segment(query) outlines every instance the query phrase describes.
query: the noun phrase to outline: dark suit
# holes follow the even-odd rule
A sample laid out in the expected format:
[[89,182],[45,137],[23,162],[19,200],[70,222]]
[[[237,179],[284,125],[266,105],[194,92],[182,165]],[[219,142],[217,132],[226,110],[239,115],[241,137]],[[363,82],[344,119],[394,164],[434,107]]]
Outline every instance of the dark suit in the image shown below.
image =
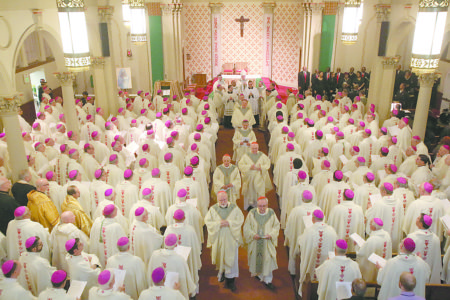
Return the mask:
[[303,71],[302,71],[298,73],[298,87],[301,87],[301,89],[303,92],[307,90],[309,88],[310,84],[310,80],[311,76],[310,77],[310,72],[306,72],[306,78],[305,77],[305,72]]
[[335,75],[336,85],[338,89],[341,89],[342,88],[342,84],[344,80],[344,73],[340,72],[342,73],[336,73]]
[[0,231],[6,236],[6,232],[9,221],[13,220],[14,218],[14,213],[15,209],[19,206],[13,197],[12,197],[6,192],[0,191]]

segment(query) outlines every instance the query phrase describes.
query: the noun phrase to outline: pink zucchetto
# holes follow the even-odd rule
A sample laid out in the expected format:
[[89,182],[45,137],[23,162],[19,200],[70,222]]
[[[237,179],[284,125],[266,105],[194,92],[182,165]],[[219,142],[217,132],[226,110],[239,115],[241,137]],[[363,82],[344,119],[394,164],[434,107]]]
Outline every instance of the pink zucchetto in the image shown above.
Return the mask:
[[98,179],[102,176],[102,170],[101,169],[97,169],[94,174],[95,178]]
[[4,263],[3,262],[2,269],[2,273],[5,275],[9,273],[13,268],[15,263],[14,260],[9,260]]
[[113,189],[109,188],[111,189],[106,189],[104,193],[105,196],[108,197],[112,195],[113,193]]
[[347,242],[343,239],[338,239],[336,242],[336,246],[341,249],[344,250],[345,250],[349,247],[348,246]]
[[431,226],[432,224],[432,218],[428,215],[425,214],[423,217],[424,224],[425,223],[427,226]]
[[322,151],[324,154],[328,154],[329,153],[329,149],[325,147],[322,147]]
[[319,137],[323,137],[323,132],[321,130],[317,130],[316,133],[317,136]]
[[288,133],[289,132],[289,128],[287,126],[283,126],[285,127],[282,127],[282,132],[284,133]]
[[315,107],[317,110],[321,110],[321,106],[320,105],[316,105]]
[[414,251],[416,246],[414,240],[410,238],[405,238],[403,242],[403,245],[406,251],[407,250],[408,252],[412,252]]
[[183,108],[182,110],[182,114],[187,114],[188,113],[188,109],[187,108]]
[[369,181],[373,181],[375,179],[375,175],[371,172],[366,173],[366,176]]
[[54,174],[54,172],[52,171],[48,171],[45,176],[48,181],[49,179],[49,181],[53,178]]
[[334,175],[336,179],[341,180],[343,177],[343,172],[339,170],[338,170],[334,172]]
[[388,191],[393,191],[393,185],[391,183],[387,182],[386,181],[383,185],[384,188]]
[[25,137],[27,133],[28,132],[22,132],[22,137]]
[[450,150],[450,146],[445,144],[441,146],[445,148],[443,149]]
[[364,127],[365,127],[365,123],[362,121],[360,121],[359,124],[359,126]]
[[378,218],[374,218],[373,220],[375,221],[373,222],[379,226],[383,226],[383,222],[382,219]]
[[381,151],[383,154],[388,154],[389,153],[389,149],[387,147],[383,147],[382,146]]
[[165,245],[170,247],[175,245],[177,242],[177,235],[173,233],[170,234],[169,234],[165,237],[164,241]]
[[198,131],[202,131],[203,129],[203,125],[202,124],[198,124],[196,127],[197,132]]
[[365,163],[366,161],[364,157],[360,156],[358,158],[357,156],[357,161],[361,163]]
[[156,118],[161,118],[162,117],[162,113],[161,112],[157,112],[156,114]]
[[154,130],[151,129],[147,131],[147,135],[150,136],[153,134],[154,134]]
[[409,119],[405,117],[401,119],[407,126],[409,122]]
[[398,169],[396,165],[394,164],[390,164],[389,166],[391,171],[395,173],[396,173]]
[[305,171],[301,170],[298,172],[298,175],[299,179],[306,179],[307,175]]
[[167,161],[171,160],[173,156],[172,153],[169,152],[164,155],[164,160]]
[[407,179],[403,177],[398,177],[397,180],[398,183],[401,184],[407,184]]
[[398,140],[397,137],[396,138],[395,136],[391,138],[391,141],[395,144],[396,144]]
[[131,122],[131,124],[136,124],[137,122],[137,120],[136,119],[132,119]]
[[113,277],[113,275],[110,270],[105,270],[101,272],[100,273],[98,276],[98,281],[99,285],[103,286],[109,284],[111,281]]
[[292,143],[288,143],[286,147],[287,147],[288,150],[294,150],[295,148],[293,144]]
[[157,89],[157,92],[158,94],[163,92],[162,91],[160,88],[158,91]]
[[354,192],[350,189],[346,189],[344,192],[345,197],[348,199],[353,199],[354,197]]
[[169,137],[166,139],[166,142],[169,146],[172,142],[173,144],[173,138],[171,137]]
[[140,216],[144,213],[145,209],[144,207],[138,207],[135,211],[135,216]]
[[333,122],[334,121],[333,117],[329,116],[327,118],[328,122]]
[[129,244],[129,239],[126,237],[123,237],[119,238],[117,242],[117,246],[121,246],[121,247],[126,245]]
[[109,157],[109,161],[111,162],[115,161],[118,157],[117,154],[113,154]]
[[183,220],[185,216],[185,214],[183,210],[181,209],[177,209],[174,213],[174,219],[179,220]]
[[151,276],[154,283],[158,283],[162,281],[163,280],[165,276],[165,272],[163,268],[161,267],[159,267],[154,269]]
[[199,160],[198,156],[195,156],[191,158],[190,163],[193,165],[198,165],[199,161]]
[[200,140],[201,138],[201,134],[199,133],[195,133],[194,136],[194,140]]
[[278,121],[283,121],[283,116],[282,115],[278,115],[277,118]]
[[348,121],[350,124],[354,124],[355,122],[353,118],[349,118]]
[[112,214],[114,212],[115,206],[114,204],[110,204],[106,206],[105,206],[103,210],[103,214],[104,216],[108,216]]
[[412,138],[419,141],[421,140],[420,136],[416,136],[418,135],[412,137]]
[[344,137],[344,133],[341,131],[339,131],[335,134],[340,137]]
[[78,176],[78,172],[77,170],[73,170],[68,173],[70,174],[68,174],[70,179],[74,179]]
[[331,165],[331,164],[328,160],[324,160],[324,162],[323,162],[325,167],[329,168]]
[[28,248],[29,248],[35,243],[36,239],[36,238],[37,237],[33,236],[29,238],[28,238],[25,243],[25,247]]
[[69,251],[74,248],[74,247],[76,243],[76,239],[72,239],[68,240],[65,244],[65,247],[66,251]]
[[433,189],[433,185],[430,183],[429,182],[425,182],[423,185],[424,189],[427,193],[432,193]]
[[24,206],[20,206],[16,208],[14,212],[14,216],[16,217],[20,217],[24,215],[27,210],[28,209]]
[[92,119],[92,115],[87,115],[86,118],[86,120],[91,120]]
[[119,108],[118,111],[120,114],[124,109],[123,108]]
[[178,131],[172,131],[170,134],[171,137],[174,138],[178,135]]
[[297,114],[297,118],[301,119],[302,117],[303,119],[303,113],[302,112],[298,112]]
[[177,193],[177,195],[179,198],[183,198],[186,197],[187,193],[188,192],[184,189],[180,189]]
[[149,188],[144,188],[143,192],[142,190],[142,194],[143,196],[147,196],[151,194],[152,194],[152,190]]
[[144,151],[148,150],[149,146],[148,144],[144,144],[142,147],[143,152]]
[[359,153],[360,152],[360,148],[357,146],[353,146],[352,149],[354,152]]
[[124,171],[124,178],[129,178],[133,175],[133,171],[130,169],[128,169]]
[[147,159],[145,158],[141,158],[139,161],[139,166],[143,167],[147,162]]
[[369,135],[373,134],[372,133],[371,130],[367,128],[366,130],[365,128],[365,133]]
[[317,100],[321,100],[322,98],[322,96],[321,95],[317,95],[316,98]]
[[194,151],[197,150],[198,146],[196,143],[193,143],[190,148],[193,152]]
[[344,109],[347,113],[349,111],[349,107],[346,105],[345,104]]
[[74,148],[69,150],[69,155],[75,154],[74,153],[78,150]]
[[184,173],[186,176],[189,176],[193,174],[193,168],[191,166],[187,166],[186,168],[185,166]]
[[318,209],[316,209],[315,211],[314,209],[313,216],[318,219],[322,219],[324,218],[324,214],[322,210]]
[[147,110],[145,109],[141,109],[140,114],[145,114]]
[[278,102],[280,103],[277,103],[276,107],[277,109],[281,109],[282,107],[282,103]]
[[313,193],[312,195],[311,191],[307,190],[304,190],[302,194],[303,199],[310,200],[313,198]]
[[168,120],[165,122],[165,126],[168,128],[172,126],[172,121]]
[[38,124],[40,123],[36,122],[34,124],[33,122],[32,128],[35,129],[40,125]]
[[160,171],[159,168],[155,168],[153,169],[152,170],[152,176],[154,177],[160,175]]
[[288,133],[288,137],[294,138],[295,137],[295,133],[291,131],[291,132]]
[[58,270],[54,272],[53,273],[51,277],[51,282],[55,284],[59,284],[63,282],[67,277],[67,273],[63,270]]

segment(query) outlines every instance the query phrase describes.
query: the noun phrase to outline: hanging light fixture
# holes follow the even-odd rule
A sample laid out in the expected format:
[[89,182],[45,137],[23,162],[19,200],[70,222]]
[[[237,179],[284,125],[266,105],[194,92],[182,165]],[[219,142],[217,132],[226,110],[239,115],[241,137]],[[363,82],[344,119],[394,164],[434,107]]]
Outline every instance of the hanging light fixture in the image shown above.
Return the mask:
[[358,31],[359,27],[362,17],[362,11],[361,0],[346,0],[345,2],[341,38],[344,44],[352,44],[356,43],[358,35]]
[[126,27],[130,27],[131,17],[130,7],[129,0],[123,0],[122,3],[122,11],[123,21]]
[[56,0],[57,5],[63,49],[65,60],[65,65],[72,71],[82,71],[88,69],[91,64],[86,22],[84,10],[84,0]]
[[129,0],[130,11],[131,21],[131,42],[138,45],[146,43],[147,39],[146,34],[146,21],[144,1],[142,0]]
[[437,69],[439,61],[445,28],[449,0],[419,0],[419,10],[417,15],[414,36],[412,51],[411,66],[414,73],[432,73]]

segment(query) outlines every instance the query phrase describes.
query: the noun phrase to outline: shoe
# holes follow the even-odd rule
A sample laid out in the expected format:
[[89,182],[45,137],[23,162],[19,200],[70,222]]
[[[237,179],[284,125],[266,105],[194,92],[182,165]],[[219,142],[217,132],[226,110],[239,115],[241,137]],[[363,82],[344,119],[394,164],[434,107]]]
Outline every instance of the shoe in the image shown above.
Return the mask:
[[222,273],[220,278],[219,281],[219,282],[223,282],[225,279],[225,275],[226,274]]
[[271,283],[264,283],[264,284],[266,287],[267,288],[270,290],[274,290],[275,288],[275,286]]
[[235,292],[236,291],[235,280],[234,278],[225,278],[225,283],[224,287],[231,290],[233,292]]

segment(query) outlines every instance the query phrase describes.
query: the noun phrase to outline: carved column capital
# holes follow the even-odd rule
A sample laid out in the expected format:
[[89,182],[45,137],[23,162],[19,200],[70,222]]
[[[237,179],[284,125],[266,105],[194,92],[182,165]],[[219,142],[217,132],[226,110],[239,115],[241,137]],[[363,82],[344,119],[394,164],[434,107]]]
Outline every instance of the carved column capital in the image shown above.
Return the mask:
[[376,15],[377,17],[377,21],[380,22],[387,21],[389,18],[391,10],[391,5],[382,4],[378,4],[374,6]]
[[53,74],[61,85],[66,86],[70,85],[71,86],[76,77],[74,73],[72,72],[54,72]]
[[311,12],[314,14],[322,14],[323,11],[325,7],[325,4],[323,3],[311,3],[309,4],[310,6]]
[[220,13],[221,10],[224,5],[222,4],[224,3],[214,3],[210,2],[209,5],[210,8],[212,13]]
[[381,62],[383,66],[383,68],[393,68],[397,66],[401,57],[400,56],[397,56],[393,57],[383,57],[383,61]]
[[102,22],[109,22],[112,18],[114,12],[114,8],[115,7],[107,5],[109,6],[99,6],[98,9],[98,14],[100,17]]
[[418,79],[421,87],[433,87],[433,86],[435,82],[440,76],[439,74],[435,73],[423,73],[418,76]]
[[15,94],[9,95],[0,95],[0,114],[7,113],[17,113],[20,106],[22,102],[21,99],[23,95],[24,94],[16,93]]
[[99,56],[101,57],[91,57],[91,63],[93,67],[103,67],[105,63],[105,61],[104,57]]
[[169,4],[161,4],[161,11],[163,16],[167,16],[172,14],[172,9]]
[[274,2],[263,2],[262,4],[264,12],[265,13],[273,14],[275,7],[276,7],[276,3]]

